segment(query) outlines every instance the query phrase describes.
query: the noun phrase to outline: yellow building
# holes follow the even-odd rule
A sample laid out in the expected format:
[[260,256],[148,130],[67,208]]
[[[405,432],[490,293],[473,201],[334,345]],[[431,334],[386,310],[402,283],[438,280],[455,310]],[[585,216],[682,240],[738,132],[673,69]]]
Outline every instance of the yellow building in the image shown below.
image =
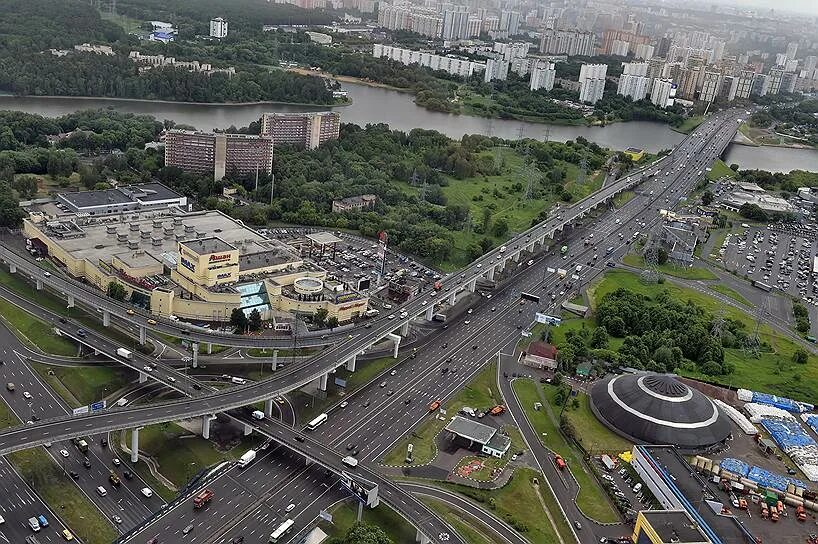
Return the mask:
[[635,544],[711,544],[711,541],[687,512],[683,510],[657,510],[653,511],[639,511],[632,538]]

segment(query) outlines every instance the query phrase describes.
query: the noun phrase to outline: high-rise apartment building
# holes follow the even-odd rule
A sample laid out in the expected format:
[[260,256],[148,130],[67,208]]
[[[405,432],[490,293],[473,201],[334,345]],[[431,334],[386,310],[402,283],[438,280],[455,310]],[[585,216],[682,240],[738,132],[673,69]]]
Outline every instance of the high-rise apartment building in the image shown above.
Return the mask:
[[647,60],[653,58],[654,54],[654,46],[647,44],[638,44],[635,49],[635,58],[638,59]]
[[594,104],[603,97],[606,78],[607,64],[582,64],[579,77],[580,89],[580,101]]
[[222,17],[218,17],[210,20],[210,28],[209,33],[210,37],[219,38],[219,39],[227,37],[228,32],[228,23]]
[[218,181],[227,174],[250,175],[259,172],[268,174],[272,172],[273,149],[273,140],[271,136],[223,133],[211,133],[173,129],[165,133],[165,165],[175,166],[185,171],[201,173],[213,173],[214,179]]
[[736,79],[736,85],[735,98],[744,99],[749,99],[751,95],[753,87],[753,83],[755,72],[748,70],[742,70]]
[[549,91],[553,89],[556,75],[555,64],[546,62],[539,61],[532,71],[530,79],[530,90],[535,91],[541,89]]
[[487,59],[484,75],[484,82],[489,82],[493,80],[499,80],[504,81],[507,79],[509,67],[509,62],[501,58],[496,59],[491,58]]
[[658,107],[664,108],[672,105],[672,98],[675,92],[675,85],[670,79],[655,79],[652,84],[652,89],[650,97],[651,102]]
[[709,71],[705,71],[702,80],[702,87],[699,98],[702,102],[713,102],[720,93],[722,85],[722,74],[719,72]]
[[291,144],[304,147],[308,149],[314,149],[328,141],[338,139],[340,126],[340,113],[327,111],[321,112],[263,113],[261,120],[261,134],[272,138],[275,145],[286,144]]
[[540,44],[540,52],[544,54],[565,54],[571,56],[590,56],[594,55],[595,49],[595,34],[588,32],[583,32],[576,30],[562,30],[548,29],[543,32]]
[[512,11],[502,10],[500,15],[499,30],[507,32],[509,36],[513,36],[519,34],[521,16],[520,12]]

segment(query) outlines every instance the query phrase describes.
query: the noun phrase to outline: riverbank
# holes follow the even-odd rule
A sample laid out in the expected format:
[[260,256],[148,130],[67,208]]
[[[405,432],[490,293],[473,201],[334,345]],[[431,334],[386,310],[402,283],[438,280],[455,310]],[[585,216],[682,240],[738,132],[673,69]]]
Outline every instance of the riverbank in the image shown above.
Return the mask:
[[277,105],[323,108],[332,107],[339,107],[351,105],[352,101],[336,102],[329,104],[323,104],[296,102],[270,101],[238,102],[203,102],[181,101],[116,97],[98,96],[77,96],[55,95],[30,95],[0,94],[0,97],[41,99],[66,99],[92,101],[104,100],[108,101],[179,105],[204,106],[243,107],[254,106]]

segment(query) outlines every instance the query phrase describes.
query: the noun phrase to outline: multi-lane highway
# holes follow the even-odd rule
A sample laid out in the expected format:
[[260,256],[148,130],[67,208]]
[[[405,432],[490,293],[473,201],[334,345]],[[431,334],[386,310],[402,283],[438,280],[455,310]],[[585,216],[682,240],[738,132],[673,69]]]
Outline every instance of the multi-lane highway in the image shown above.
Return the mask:
[[[95,431],[141,425],[146,423],[171,420],[193,415],[214,413],[267,398],[289,389],[297,382],[305,383],[322,374],[303,367],[312,366],[321,361],[315,361],[310,365],[301,365],[301,369],[292,367],[286,371],[278,373],[264,382],[209,395],[193,400],[174,401],[150,406],[114,411],[77,418],[68,418],[36,424],[28,428],[16,429],[0,434],[0,451],[7,452],[38,443],[52,440],[57,437],[79,436],[91,429]],[[678,175],[692,177],[699,160],[689,158],[691,152],[704,160],[711,154],[705,150],[709,140],[697,134],[682,143],[672,157],[661,164],[663,170],[674,161],[678,165],[674,170]],[[330,364],[339,365],[350,353],[354,354],[361,344],[368,341],[367,334],[358,333],[340,343],[316,359],[335,360]],[[482,262],[476,262],[454,282],[458,286],[473,280],[485,272]],[[295,436],[286,434],[296,432],[285,428],[270,428],[269,433],[286,441],[291,446],[296,444]],[[585,215],[592,204],[584,203],[562,212],[572,220]],[[735,131],[735,123],[728,119],[721,131],[717,131],[711,139],[720,143],[731,130]],[[301,446],[293,447],[312,457],[313,453],[304,450],[318,445],[317,454],[327,453],[320,444],[307,441]],[[535,230],[524,234],[515,241],[525,240],[526,248],[543,233]],[[603,202],[622,188],[610,189],[616,184],[610,184],[605,192],[607,196],[598,195],[587,202]],[[420,296],[415,302],[416,308],[407,305],[411,312],[421,313],[433,300],[423,300]],[[372,337],[394,331],[394,325],[387,324],[378,325],[385,330],[374,330],[369,333]],[[487,263],[495,262],[499,252],[484,257]],[[263,397],[253,398],[262,385],[266,390]],[[511,251],[519,251],[524,248],[517,248],[510,242]],[[685,153],[690,166],[686,168],[683,153]],[[307,373],[305,377],[293,376],[299,372]],[[677,179],[665,179],[663,183],[672,183]],[[712,130],[706,127],[697,131]],[[337,453],[335,458],[332,462],[337,462]],[[384,490],[390,489],[384,484]],[[325,372],[326,366],[320,369]],[[500,254],[500,262],[504,259]],[[448,281],[453,275],[443,281]]]

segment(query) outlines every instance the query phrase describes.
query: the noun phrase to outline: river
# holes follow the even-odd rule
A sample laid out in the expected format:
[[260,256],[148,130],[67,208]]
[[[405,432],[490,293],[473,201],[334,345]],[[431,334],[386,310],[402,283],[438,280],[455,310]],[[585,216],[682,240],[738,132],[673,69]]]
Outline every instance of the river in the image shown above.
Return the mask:
[[[617,149],[635,147],[654,152],[674,146],[684,137],[663,124],[647,122],[619,123],[601,127],[548,125],[518,121],[483,118],[434,112],[415,106],[410,94],[354,83],[343,83],[353,101],[351,105],[333,108],[341,112],[343,121],[363,125],[370,123],[387,123],[393,128],[406,131],[416,128],[434,129],[457,139],[466,134],[490,134],[509,139],[524,137],[565,141],[581,136],[602,146]],[[161,120],[168,119],[204,130],[222,129],[231,126],[241,127],[259,119],[263,112],[315,111],[327,108],[281,104],[230,105],[190,104],[93,98],[0,96],[0,109],[18,110],[53,117],[88,108],[112,108],[122,111],[151,115]],[[762,169],[785,172],[795,169],[818,171],[818,151],[767,147],[760,148],[734,145],[727,149],[726,163],[738,163],[742,169]]]

